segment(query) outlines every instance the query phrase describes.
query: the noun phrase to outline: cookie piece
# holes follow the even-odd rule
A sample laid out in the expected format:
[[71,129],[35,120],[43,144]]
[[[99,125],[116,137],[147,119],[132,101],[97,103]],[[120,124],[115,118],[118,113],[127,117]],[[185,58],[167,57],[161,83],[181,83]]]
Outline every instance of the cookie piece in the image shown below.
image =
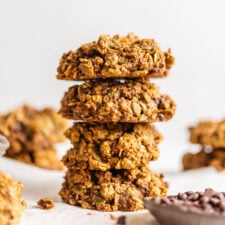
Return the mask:
[[114,211],[118,210],[123,211],[131,211],[143,209],[143,198],[149,196],[166,196],[167,192],[167,183],[163,181],[163,176],[151,171],[146,168],[130,170],[109,170],[105,172],[101,171],[79,170],[70,170],[67,172],[63,186],[59,194],[64,201],[72,205],[80,206],[83,208],[96,209],[100,211]]
[[152,39],[140,39],[133,34],[128,34],[127,36],[123,37],[116,35],[112,37],[105,35],[100,36],[97,42],[96,41],[83,45],[75,51],[70,51],[62,56],[57,72],[57,78],[67,80],[83,80],[101,78],[101,79],[108,78],[125,78],[150,77],[163,77],[167,76],[169,70],[174,63],[174,58],[171,54],[170,49],[166,52],[162,52],[157,43]]
[[119,81],[113,80],[108,81],[86,82],[80,85],[76,85],[69,88],[68,92],[66,92],[61,102],[61,107],[60,112],[65,118],[77,120],[84,120],[88,122],[100,122],[104,123],[111,122],[148,122],[167,121],[174,115],[176,107],[174,101],[167,95],[161,95],[157,87],[151,83],[143,83],[132,80]]
[[3,225],[9,225],[18,224],[20,220],[22,213],[26,206],[26,204],[21,198],[23,186],[22,184],[15,181],[14,181],[12,177],[0,171],[0,224]]
[[81,169],[100,170],[105,171],[111,168],[120,169],[133,169],[137,167],[146,166],[150,160],[156,160],[159,155],[159,150],[157,146],[163,138],[158,132],[153,125],[145,123],[141,124],[129,123],[110,123],[106,124],[88,123],[75,123],[71,128],[67,130],[65,134],[71,141],[74,146],[63,158],[64,165],[70,169]]
[[48,149],[43,149],[38,151],[28,152],[27,151],[21,152],[18,154],[9,155],[8,152],[6,152],[5,157],[7,157],[20,161],[24,163],[31,164],[31,165],[46,169],[53,170],[63,170],[64,167],[62,162],[60,160],[57,155],[57,151],[55,149],[51,148],[46,148]]
[[220,171],[225,169],[225,149],[221,148],[213,149],[209,147],[203,147],[202,150],[195,154],[190,153],[186,153],[183,157],[182,161],[184,170],[194,169],[211,166],[216,168],[219,172]]
[[203,145],[209,145],[214,147],[215,148],[225,148],[225,118],[224,120],[218,121],[201,121],[194,127],[189,128],[190,134],[190,141],[193,143],[197,143]]
[[49,210],[53,208],[54,208],[54,201],[50,198],[44,198],[40,199],[37,203],[37,205],[40,209]]

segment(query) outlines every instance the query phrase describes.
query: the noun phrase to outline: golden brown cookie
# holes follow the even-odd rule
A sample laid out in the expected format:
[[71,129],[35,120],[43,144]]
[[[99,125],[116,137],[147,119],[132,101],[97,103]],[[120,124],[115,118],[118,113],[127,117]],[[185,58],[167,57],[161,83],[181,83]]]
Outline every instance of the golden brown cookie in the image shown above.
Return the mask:
[[113,80],[109,81],[87,82],[80,85],[76,85],[69,88],[69,89],[65,94],[61,102],[61,107],[60,112],[65,118],[77,120],[84,120],[88,122],[98,122],[102,123],[115,122],[132,122],[136,123],[145,122],[149,122],[166,121],[172,118],[175,112],[176,107],[174,101],[167,95],[160,94],[158,89],[154,84],[147,82],[144,83],[132,80],[118,81]]
[[183,157],[183,166],[184,170],[195,169],[204,167],[211,166],[215,167],[218,171],[224,170],[225,168],[225,147],[224,149],[222,148],[213,149],[209,147],[203,147],[202,150],[195,154],[190,153],[186,153]]
[[54,143],[64,141],[65,139],[64,132],[67,128],[67,124],[66,120],[61,117],[57,112],[52,109],[48,108],[41,110],[34,109],[32,106],[25,105],[12,111],[5,115],[0,117],[0,133],[6,136],[10,142],[10,146],[7,150],[5,156],[45,168],[52,169],[62,169],[62,164],[58,158],[56,150],[54,150],[53,145]]
[[143,198],[149,196],[165,196],[167,193],[167,183],[163,181],[162,175],[153,172],[144,167],[143,169],[127,170],[109,170],[105,172],[101,171],[79,170],[70,170],[67,172],[63,186],[59,194],[64,201],[72,205],[80,206],[84,208],[95,209],[102,211],[114,211],[118,210],[123,211],[131,211],[143,209]]
[[108,35],[101,35],[96,43],[96,41],[83,45],[75,51],[70,51],[62,56],[57,72],[57,78],[67,80],[83,80],[101,78],[101,79],[108,78],[134,78],[147,76],[148,77],[165,77],[174,63],[174,58],[171,54],[170,49],[164,53],[153,39],[140,39],[132,33],[124,37],[117,35],[111,37]]
[[64,165],[69,168],[78,169],[100,170],[105,171],[111,168],[120,169],[133,169],[137,167],[146,166],[150,160],[156,160],[159,155],[159,150],[157,146],[163,137],[158,132],[153,125],[146,123],[139,124],[131,123],[111,123],[107,124],[87,123],[75,123],[71,128],[67,130],[65,134],[71,141],[74,146],[63,158]]
[[224,120],[218,121],[201,121],[194,127],[192,127],[188,130],[190,130],[190,141],[193,143],[197,143],[203,145],[209,145],[214,147],[215,148],[225,148],[225,118]]
[[[11,147],[9,151],[10,151],[14,151],[15,155],[16,154],[25,149],[31,151],[50,147],[53,143],[65,141],[64,131],[65,131],[67,127],[67,122],[55,111],[53,109],[47,108],[40,110],[35,109],[27,105],[23,105],[23,106],[12,111],[5,115],[0,121],[0,133],[4,135],[8,138]],[[14,153],[13,152],[10,153],[10,155]]]
[[26,206],[25,202],[21,199],[22,192],[23,186],[22,184],[15,181],[14,181],[12,177],[0,171],[0,224],[3,225],[9,225],[18,224],[20,220],[23,211]]

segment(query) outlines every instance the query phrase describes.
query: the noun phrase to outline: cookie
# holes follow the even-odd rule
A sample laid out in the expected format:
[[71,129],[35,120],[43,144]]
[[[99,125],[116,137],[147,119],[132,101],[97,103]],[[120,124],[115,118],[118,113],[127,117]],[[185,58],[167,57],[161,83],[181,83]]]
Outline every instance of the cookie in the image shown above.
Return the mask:
[[64,132],[67,128],[67,124],[66,120],[61,117],[57,112],[52,109],[48,108],[41,110],[34,109],[33,107],[27,105],[23,105],[23,106],[14,110],[3,116],[0,120],[0,133],[4,135],[8,138],[11,147],[10,150],[11,151],[10,156],[13,152],[17,154],[25,149],[28,151],[39,151],[37,150],[50,147],[57,142],[61,142],[65,140]]
[[224,120],[218,121],[201,121],[194,127],[189,128],[190,132],[190,141],[193,143],[195,143],[203,145],[209,145],[214,147],[215,148],[225,148],[225,118]]
[[56,150],[53,147],[54,143],[61,142],[65,140],[64,132],[67,127],[67,122],[55,111],[53,109],[47,108],[40,110],[34,109],[32,106],[25,105],[12,111],[5,115],[0,117],[0,134],[3,134],[9,140],[10,146],[6,151],[5,156],[27,163],[35,165],[43,168],[52,169],[61,169],[63,168],[62,164],[58,158]]
[[81,169],[100,170],[105,171],[112,168],[119,169],[133,169],[137,167],[146,166],[150,160],[156,160],[159,155],[159,150],[157,146],[163,137],[158,132],[153,125],[146,123],[141,124],[127,123],[111,123],[107,124],[87,123],[75,123],[72,128],[68,129],[65,134],[71,141],[74,146],[63,158],[64,165],[70,169]]
[[26,206],[26,203],[21,199],[23,186],[21,183],[14,181],[12,177],[0,171],[0,223],[1,225],[18,224],[20,220],[22,213]]
[[175,112],[176,107],[174,101],[167,95],[160,94],[158,89],[154,84],[147,82],[143,83],[132,80],[118,81],[112,80],[110,81],[86,82],[80,85],[76,85],[69,88],[61,101],[61,107],[60,111],[61,115],[68,119],[79,120],[84,120],[88,122],[97,122],[101,123],[116,122],[132,122],[136,123],[145,122],[149,122],[166,121],[172,118]]
[[98,40],[87,44],[83,45],[75,51],[70,51],[62,55],[57,72],[57,78],[67,80],[83,80],[101,78],[101,79],[110,78],[127,78],[150,77],[163,77],[167,76],[169,70],[174,63],[174,58],[171,54],[170,49],[166,52],[163,52],[158,45],[153,39],[140,39],[133,34],[129,34],[124,37],[117,35],[113,36],[105,35],[100,36]]
[[67,172],[63,186],[59,194],[64,201],[72,205],[81,206],[82,208],[95,209],[102,211],[114,211],[118,210],[123,211],[131,211],[143,209],[143,198],[147,196],[165,196],[167,193],[167,183],[163,181],[162,175],[153,172],[144,167],[143,169],[127,170],[109,170],[105,172],[101,171],[79,170],[70,170]]
[[186,153],[183,157],[182,163],[183,161],[183,166],[184,170],[194,169],[211,166],[220,171],[225,169],[225,149],[221,148],[213,149],[209,147],[203,147],[202,150],[195,154],[190,153]]

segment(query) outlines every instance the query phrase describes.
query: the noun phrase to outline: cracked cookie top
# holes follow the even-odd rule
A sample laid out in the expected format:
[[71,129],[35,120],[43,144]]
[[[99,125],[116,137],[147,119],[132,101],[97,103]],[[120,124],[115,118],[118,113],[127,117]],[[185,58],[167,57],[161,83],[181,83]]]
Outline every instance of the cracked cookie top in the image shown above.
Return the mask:
[[108,78],[127,78],[150,77],[163,77],[167,76],[169,69],[174,65],[174,58],[171,54],[170,49],[164,53],[155,41],[154,39],[140,39],[133,34],[129,34],[124,37],[117,35],[113,36],[105,35],[101,35],[98,40],[83,45],[75,51],[70,51],[64,54],[61,59],[57,71],[57,78],[65,80],[83,80],[101,78],[101,79]]

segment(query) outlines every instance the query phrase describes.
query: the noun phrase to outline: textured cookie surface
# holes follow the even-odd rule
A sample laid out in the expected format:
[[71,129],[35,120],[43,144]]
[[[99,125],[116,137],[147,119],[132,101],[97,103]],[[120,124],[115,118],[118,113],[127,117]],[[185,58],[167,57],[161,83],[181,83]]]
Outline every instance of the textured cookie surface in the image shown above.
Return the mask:
[[118,35],[111,37],[108,35],[101,35],[96,43],[96,41],[83,45],[75,51],[70,51],[62,56],[58,69],[57,77],[58,79],[73,80],[81,80],[101,78],[131,78],[148,76],[146,77],[163,77],[167,75],[169,70],[174,63],[174,59],[169,50],[166,53],[162,52],[157,43],[152,39],[139,39],[136,35],[130,34],[125,37],[121,37]]
[[190,140],[192,143],[196,143],[204,145],[208,145],[212,146],[216,148],[225,148],[225,119],[221,121],[200,121],[195,127],[191,127],[189,130],[190,130]]
[[72,205],[80,206],[84,208],[95,209],[102,211],[114,211],[118,210],[123,211],[132,211],[140,209],[143,209],[143,198],[149,196],[165,196],[167,192],[167,183],[163,181],[162,175],[154,173],[146,168],[141,169],[129,170],[109,170],[105,172],[101,171],[79,170],[69,170],[66,175],[61,191],[59,193],[64,201]]
[[99,124],[95,123],[75,123],[70,129],[66,131],[66,135],[71,141],[74,146],[63,158],[64,165],[70,168],[77,169],[106,170],[111,168],[120,169],[133,169],[137,167],[146,166],[150,160],[156,160],[159,155],[158,145],[162,138],[153,125],[149,124],[119,123]]
[[176,107],[174,101],[167,95],[160,94],[158,89],[154,84],[147,82],[144,83],[131,80],[122,81],[108,80],[110,81],[86,82],[80,85],[72,86],[65,94],[61,102],[61,106],[60,113],[65,117],[69,119],[80,120],[84,120],[88,122],[135,122],[133,123],[148,122],[167,121],[174,115]]
[[11,225],[18,224],[20,220],[23,211],[26,205],[24,201],[21,198],[23,186],[22,184],[14,181],[12,177],[0,171],[0,224],[3,225]]

